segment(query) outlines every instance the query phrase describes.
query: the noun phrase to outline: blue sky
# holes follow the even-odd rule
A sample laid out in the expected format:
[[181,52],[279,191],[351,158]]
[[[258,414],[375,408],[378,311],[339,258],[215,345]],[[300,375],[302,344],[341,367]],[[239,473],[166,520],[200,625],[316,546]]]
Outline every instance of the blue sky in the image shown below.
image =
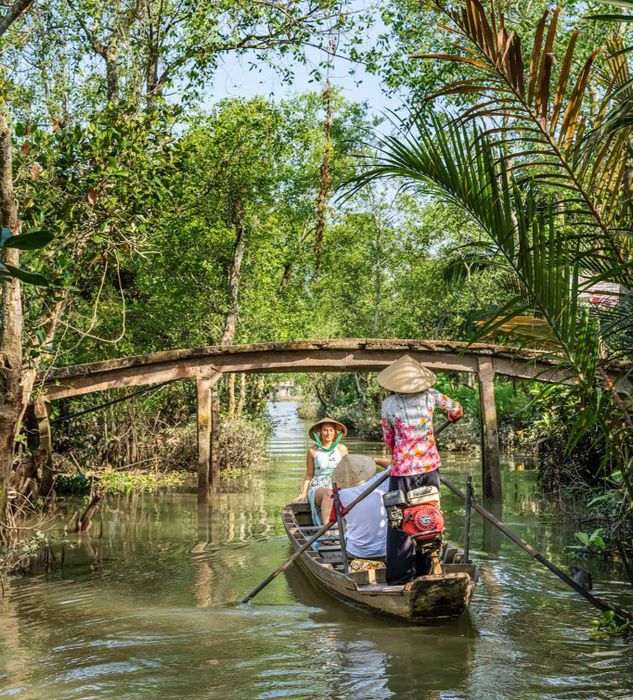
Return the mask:
[[[258,70],[250,70],[250,57],[228,54],[217,69],[214,79],[213,93],[209,98],[210,103],[229,97],[240,97],[249,98],[259,95],[277,100],[307,91],[321,91],[324,87],[324,80],[311,82],[311,70],[316,68],[322,55],[316,50],[308,50],[308,65],[291,64],[295,74],[293,82],[285,82],[279,72],[265,66]],[[379,78],[366,72],[362,65],[357,64],[353,66],[355,74],[351,73],[352,64],[348,60],[341,58],[335,58],[331,66],[330,79],[333,86],[342,92],[347,101],[367,102],[372,113],[380,114],[389,109],[396,109],[403,103],[400,99],[386,95],[382,89]]]

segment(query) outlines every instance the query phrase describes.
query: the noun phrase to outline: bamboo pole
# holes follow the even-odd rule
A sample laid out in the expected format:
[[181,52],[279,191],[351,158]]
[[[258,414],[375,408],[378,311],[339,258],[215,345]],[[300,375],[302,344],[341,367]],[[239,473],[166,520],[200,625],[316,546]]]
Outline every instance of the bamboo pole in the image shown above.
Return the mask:
[[333,502],[336,514],[336,519],[339,530],[339,540],[343,562],[344,572],[347,576],[349,572],[349,567],[344,532],[344,526],[339,491],[335,482],[332,484],[333,492]]

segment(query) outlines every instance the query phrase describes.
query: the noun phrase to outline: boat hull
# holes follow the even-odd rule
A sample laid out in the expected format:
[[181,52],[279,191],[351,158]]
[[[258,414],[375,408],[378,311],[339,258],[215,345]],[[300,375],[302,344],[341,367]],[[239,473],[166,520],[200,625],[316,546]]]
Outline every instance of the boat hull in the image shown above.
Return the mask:
[[[430,624],[455,619],[464,613],[470,603],[477,579],[477,568],[474,564],[442,563],[443,574],[422,576],[405,585],[391,586],[380,580],[380,574],[385,571],[351,573],[346,575],[342,570],[340,556],[309,549],[299,557],[298,562],[302,570],[330,594],[344,602],[377,614],[393,616],[417,624]],[[305,532],[305,513],[302,509],[302,504],[289,504],[283,510],[283,522],[290,541],[296,552],[304,544],[311,533]]]

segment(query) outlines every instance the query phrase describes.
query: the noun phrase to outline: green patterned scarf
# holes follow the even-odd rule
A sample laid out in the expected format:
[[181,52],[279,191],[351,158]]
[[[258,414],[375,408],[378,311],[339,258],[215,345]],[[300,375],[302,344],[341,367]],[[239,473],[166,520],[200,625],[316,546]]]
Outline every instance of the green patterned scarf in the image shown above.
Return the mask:
[[332,452],[338,445],[341,441],[343,436],[342,432],[338,432],[337,436],[331,446],[326,448],[322,444],[316,432],[312,432],[312,436],[317,445],[319,449],[327,453]]

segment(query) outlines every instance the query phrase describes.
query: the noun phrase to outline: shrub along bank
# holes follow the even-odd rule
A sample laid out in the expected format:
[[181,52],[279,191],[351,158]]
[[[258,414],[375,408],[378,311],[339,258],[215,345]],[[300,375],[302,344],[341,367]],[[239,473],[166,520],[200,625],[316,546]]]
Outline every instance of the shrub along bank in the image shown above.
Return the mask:
[[[72,493],[82,476],[95,475],[106,486],[137,485],[144,488],[171,484],[170,477],[158,479],[157,475],[194,474],[197,467],[197,430],[193,387],[182,383],[172,385],[148,396],[142,396],[62,422],[54,430],[53,457],[60,492]],[[256,416],[250,414],[243,408],[240,415],[221,413],[217,444],[217,455],[221,471],[231,474],[235,474],[250,466],[265,453],[266,440],[272,426],[260,413]],[[88,400],[73,403],[73,413],[79,413]],[[150,484],[147,480],[148,474],[154,479]],[[90,403],[97,405],[94,397]]]

